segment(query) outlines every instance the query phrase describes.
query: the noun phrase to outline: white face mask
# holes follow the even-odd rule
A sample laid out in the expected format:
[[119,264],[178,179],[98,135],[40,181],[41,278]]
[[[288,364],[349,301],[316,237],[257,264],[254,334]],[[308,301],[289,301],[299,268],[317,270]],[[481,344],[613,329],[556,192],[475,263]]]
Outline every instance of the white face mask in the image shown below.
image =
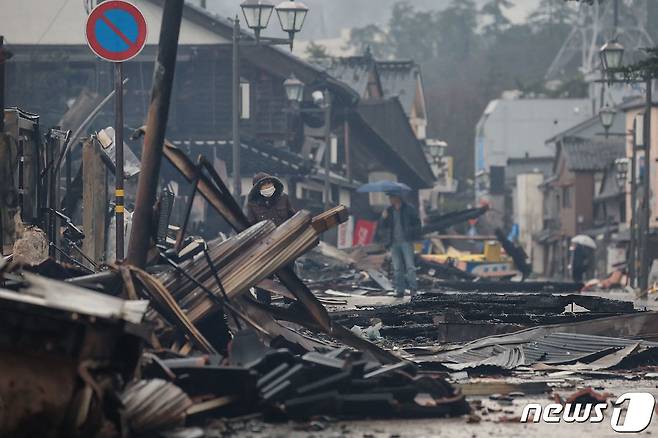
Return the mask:
[[272,196],[275,193],[276,189],[274,186],[272,186],[266,189],[261,189],[260,192],[261,195],[268,198]]

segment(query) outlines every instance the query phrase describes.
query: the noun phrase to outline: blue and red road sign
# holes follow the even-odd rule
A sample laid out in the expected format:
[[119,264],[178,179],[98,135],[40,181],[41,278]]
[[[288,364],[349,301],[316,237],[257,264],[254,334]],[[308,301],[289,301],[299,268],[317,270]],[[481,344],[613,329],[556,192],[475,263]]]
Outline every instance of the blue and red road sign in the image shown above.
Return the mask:
[[118,0],[109,0],[101,3],[92,10],[88,17],[86,25],[86,36],[89,47],[98,56],[108,61],[115,62],[123,62],[135,57],[142,49],[146,41],[147,33],[147,27],[145,18],[139,9],[130,3]]

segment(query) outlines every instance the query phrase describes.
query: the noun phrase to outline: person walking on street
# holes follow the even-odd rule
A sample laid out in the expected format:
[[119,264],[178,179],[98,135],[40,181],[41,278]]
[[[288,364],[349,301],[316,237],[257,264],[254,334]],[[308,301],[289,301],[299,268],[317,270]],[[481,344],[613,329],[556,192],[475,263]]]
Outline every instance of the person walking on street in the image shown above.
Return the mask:
[[409,289],[413,298],[417,291],[417,283],[413,241],[419,237],[421,228],[420,220],[414,207],[404,201],[399,193],[389,193],[390,205],[383,212],[379,222],[379,231],[382,241],[391,252],[394,274],[394,284],[397,297],[403,297],[405,289]]
[[573,248],[572,259],[572,277],[574,282],[578,283],[582,283],[585,275],[589,270],[591,266],[591,262],[593,261],[593,254],[594,250],[583,245],[579,244],[575,244]]
[[[284,191],[283,183],[277,178],[264,172],[259,172],[253,178],[253,186],[248,196],[245,211],[248,220],[252,225],[265,220],[270,220],[278,227],[293,216],[296,212],[292,205],[288,195]],[[266,291],[256,288],[257,297],[259,301],[268,304],[271,302],[271,295]]]

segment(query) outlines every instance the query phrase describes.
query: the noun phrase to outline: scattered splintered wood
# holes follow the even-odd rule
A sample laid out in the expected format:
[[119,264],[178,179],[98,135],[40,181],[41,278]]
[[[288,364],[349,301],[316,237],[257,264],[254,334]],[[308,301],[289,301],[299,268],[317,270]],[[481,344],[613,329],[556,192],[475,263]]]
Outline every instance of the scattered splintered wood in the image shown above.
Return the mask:
[[[293,294],[308,313],[309,318],[304,319],[305,327],[313,326],[351,346],[368,352],[385,363],[399,362],[399,358],[375,345],[360,338],[342,326],[332,323],[327,310],[293,271],[289,266],[276,271],[276,275],[279,279]],[[164,155],[171,163],[188,181],[195,181],[198,175],[198,191],[208,202],[227,222],[237,232],[245,231],[251,225],[224,183],[216,173],[211,173],[212,179],[203,174],[199,175],[193,163],[185,154],[165,139],[164,150]],[[330,226],[343,222],[347,219],[347,212],[344,206],[339,206],[329,211],[324,213],[311,224],[315,232],[320,233]]]
[[[263,222],[245,230],[237,236],[224,242],[209,242],[210,256],[225,292],[229,299],[236,297],[283,267],[291,263],[317,243],[319,235],[318,229],[323,230],[327,225],[337,221],[335,217],[343,211],[323,215],[314,227],[309,212],[301,211],[277,228],[270,222]],[[165,287],[170,290],[175,290],[183,307],[187,309],[187,314],[191,321],[196,322],[210,314],[217,305],[216,301],[179,272],[172,272],[162,279]],[[187,272],[193,272],[195,277],[207,288],[217,294],[218,299],[223,299],[212,269],[203,257],[182,264],[181,268]]]

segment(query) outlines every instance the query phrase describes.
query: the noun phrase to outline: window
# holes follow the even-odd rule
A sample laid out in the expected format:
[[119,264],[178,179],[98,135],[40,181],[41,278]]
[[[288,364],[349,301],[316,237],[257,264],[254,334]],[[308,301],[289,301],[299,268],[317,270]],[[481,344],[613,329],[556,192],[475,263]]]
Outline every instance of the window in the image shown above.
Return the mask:
[[624,224],[627,220],[626,213],[626,199],[622,199],[624,200],[621,200],[619,205],[619,209],[620,215],[619,213],[620,218],[619,222]]
[[564,187],[562,190],[562,207],[565,208],[571,208],[572,206],[572,201],[571,196],[572,187]]
[[309,200],[321,203],[323,202],[323,193],[320,191],[315,190],[303,187],[302,190],[302,199]]

